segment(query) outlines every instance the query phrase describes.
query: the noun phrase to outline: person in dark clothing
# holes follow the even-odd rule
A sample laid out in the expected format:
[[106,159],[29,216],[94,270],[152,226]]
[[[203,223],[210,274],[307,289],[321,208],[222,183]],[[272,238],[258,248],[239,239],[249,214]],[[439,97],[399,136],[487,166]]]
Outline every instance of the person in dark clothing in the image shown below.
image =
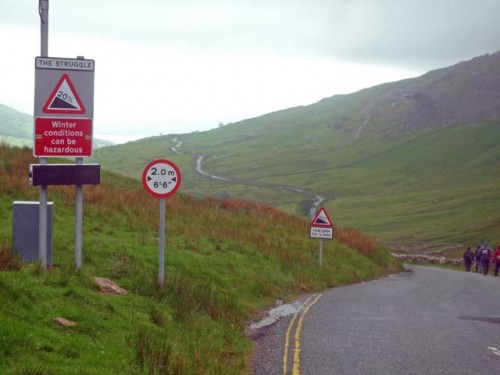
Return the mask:
[[465,269],[466,272],[470,272],[473,260],[475,259],[474,254],[469,246],[467,249],[464,253],[463,256],[464,261]]
[[481,257],[481,264],[483,271],[483,275],[487,275],[488,274],[491,256],[492,256],[491,249],[488,244],[488,241],[485,241],[480,251]]
[[481,264],[481,256],[480,252],[481,246],[482,245],[478,244],[476,245],[476,249],[474,253],[475,261],[475,271],[477,274],[478,270],[481,274],[482,273]]
[[500,269],[500,245],[499,243],[498,248],[495,252],[492,257],[492,261],[494,262],[494,275],[497,277]]

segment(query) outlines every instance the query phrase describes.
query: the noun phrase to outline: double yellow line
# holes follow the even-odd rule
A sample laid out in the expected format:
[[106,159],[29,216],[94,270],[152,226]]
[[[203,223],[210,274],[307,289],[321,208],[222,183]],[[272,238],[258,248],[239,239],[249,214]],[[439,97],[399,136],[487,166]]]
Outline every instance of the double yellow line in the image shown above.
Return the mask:
[[290,335],[294,328],[295,320],[299,317],[298,321],[295,327],[295,332],[293,336],[294,341],[293,356],[293,365],[291,375],[300,375],[300,335],[303,323],[304,318],[311,307],[321,298],[322,294],[319,294],[315,297],[311,296],[300,306],[290,323],[287,330],[285,338],[285,345],[283,359],[283,375],[288,375],[288,353],[291,349],[290,344]]

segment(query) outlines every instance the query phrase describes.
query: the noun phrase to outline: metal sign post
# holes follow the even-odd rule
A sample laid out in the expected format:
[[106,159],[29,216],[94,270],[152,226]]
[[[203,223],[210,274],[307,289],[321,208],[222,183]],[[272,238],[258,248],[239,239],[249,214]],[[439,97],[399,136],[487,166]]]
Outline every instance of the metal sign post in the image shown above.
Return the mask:
[[[75,256],[75,266],[78,270],[82,268],[82,259],[83,237],[83,185],[77,184],[75,188]],[[76,158],[75,165],[83,165],[83,158]]]
[[[46,185],[44,186],[40,186],[39,193],[39,260],[43,269],[47,269],[47,215],[48,189]],[[40,0],[39,5],[41,40],[41,56],[45,57],[48,56],[48,26],[49,4],[49,0]],[[47,158],[40,158],[40,164],[47,164]]]
[[170,196],[176,193],[180,186],[181,182],[181,175],[180,171],[174,163],[168,160],[163,159],[159,159],[151,162],[146,166],[143,172],[142,177],[143,184],[147,192],[154,197],[160,198],[159,243],[159,258],[158,281],[159,286],[162,287],[164,283],[165,243],[166,206],[166,197]]
[[[33,155],[40,158],[40,166],[49,166],[47,157],[75,157],[75,165],[83,166],[83,157],[92,156],[92,131],[94,96],[94,72],[95,62],[81,57],[74,59],[48,57],[48,13],[49,9],[48,0],[39,0],[38,10],[40,15],[41,29],[41,55],[35,59],[34,139]],[[48,184],[43,182],[40,186],[39,207],[39,259],[42,267],[47,268],[47,218]],[[83,188],[81,183],[76,183],[75,198],[75,263],[77,270],[82,267]],[[68,181],[74,180],[76,176],[59,175],[54,180],[61,180],[64,176]],[[62,168],[53,169],[56,173],[63,172]]]
[[322,266],[323,254],[323,240],[321,237],[319,247],[319,264],[320,268]]
[[324,208],[321,208],[317,215],[314,218],[311,223],[310,234],[311,238],[320,238],[319,249],[319,266],[322,267],[323,257],[323,239],[333,239],[333,223]]
[[165,235],[166,213],[166,198],[160,198],[160,202],[159,235],[159,260],[158,281],[159,285],[163,287],[164,278],[164,274],[165,254],[164,250],[165,246]]

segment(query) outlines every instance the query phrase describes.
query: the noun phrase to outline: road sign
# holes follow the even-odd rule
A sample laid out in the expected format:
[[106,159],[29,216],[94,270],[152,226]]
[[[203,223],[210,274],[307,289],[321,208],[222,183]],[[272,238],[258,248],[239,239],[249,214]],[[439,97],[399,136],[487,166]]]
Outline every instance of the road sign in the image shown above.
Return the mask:
[[34,143],[33,154],[37,157],[88,157],[92,155],[92,120],[87,118],[57,118],[35,117]]
[[82,185],[87,184],[96,185],[100,184],[100,165],[96,164],[84,164],[80,165],[72,164],[47,164],[41,165],[35,164],[31,164],[29,173],[30,181],[33,186],[64,185]]
[[311,238],[328,239],[332,239],[333,237],[333,229],[331,226],[330,228],[324,227],[311,227],[310,230],[310,236]]
[[175,164],[169,160],[161,159],[150,162],[144,169],[142,177],[143,184],[147,192],[154,197],[159,198],[160,206],[159,244],[159,259],[158,280],[160,287],[163,286],[164,278],[164,266],[165,258],[164,253],[165,249],[165,227],[166,197],[172,195],[179,189],[181,182],[181,173]]
[[331,227],[334,225],[333,224],[325,209],[321,208],[320,210],[314,218],[311,223],[311,226],[327,227]]
[[58,114],[85,114],[86,110],[68,74],[63,74],[43,108],[43,113]]
[[321,208],[320,210],[311,222],[310,235],[311,238],[329,239],[333,239],[333,223],[325,209]]
[[50,114],[58,114],[57,117],[88,118],[93,119],[94,97],[94,72],[95,64],[94,60],[44,57],[36,57],[35,62],[35,96],[34,117],[41,117]]
[[94,101],[94,60],[41,57],[36,57],[35,64],[34,146],[33,153],[35,157],[88,157],[92,155],[92,141],[93,133],[92,129]]
[[171,161],[163,159],[159,159],[151,162],[144,169],[142,177],[143,184],[147,192],[151,195],[157,198],[164,198],[173,195],[179,189],[181,182],[181,173],[177,166]]

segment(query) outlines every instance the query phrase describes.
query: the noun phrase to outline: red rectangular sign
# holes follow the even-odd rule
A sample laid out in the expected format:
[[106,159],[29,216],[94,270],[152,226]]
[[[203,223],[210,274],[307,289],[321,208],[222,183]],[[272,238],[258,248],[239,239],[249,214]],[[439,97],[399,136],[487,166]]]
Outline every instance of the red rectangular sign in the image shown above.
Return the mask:
[[86,118],[57,118],[35,117],[34,146],[33,153],[35,157],[90,157],[92,154],[92,119]]

